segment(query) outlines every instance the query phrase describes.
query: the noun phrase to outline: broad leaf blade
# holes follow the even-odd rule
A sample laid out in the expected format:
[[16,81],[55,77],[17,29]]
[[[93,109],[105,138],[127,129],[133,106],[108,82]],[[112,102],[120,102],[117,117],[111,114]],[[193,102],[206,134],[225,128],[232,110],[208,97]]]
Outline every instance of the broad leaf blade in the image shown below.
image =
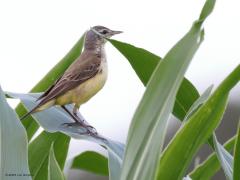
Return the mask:
[[0,154],[0,180],[9,180],[14,178],[21,180],[31,180],[31,176],[28,168],[27,145],[27,136],[24,128],[18,118],[16,114],[11,108],[8,104],[2,91],[0,86]]
[[169,51],[164,59],[158,64],[147,85],[147,88],[134,116],[130,127],[124,160],[121,178],[122,180],[133,179],[145,180],[146,179],[155,179],[156,175],[156,170],[163,145],[167,122],[169,116],[172,111],[177,91],[183,79],[184,74],[190,62],[201,42],[203,37],[203,32],[201,29],[201,22],[197,21],[192,27],[190,31]]
[[[84,40],[85,34],[83,34],[83,35],[73,47],[62,60],[51,69],[32,89],[31,92],[42,92],[44,91],[56,81],[65,71],[80,55],[82,51]],[[28,137],[29,141],[30,140],[37,130],[39,126],[38,125],[31,116],[30,116],[26,118],[23,123],[27,131]],[[21,104],[19,104],[15,109],[20,118],[21,117],[27,112],[23,105]]]
[[[146,86],[151,76],[159,62],[162,60],[160,57],[146,50],[134,46],[126,43],[111,39],[109,39],[109,40],[114,47],[124,55],[129,62],[143,84]],[[199,94],[195,87],[191,84],[191,82],[184,78],[180,87],[178,91],[174,107],[173,112],[174,115],[181,120],[182,120],[192,104],[199,96]]]
[[216,153],[221,165],[221,166],[223,169],[227,179],[230,180],[232,180],[233,174],[233,157],[226,151],[222,145],[218,142],[215,134],[213,134],[213,141]]
[[[161,160],[161,164],[159,168],[158,177],[168,180],[169,179],[178,179],[184,176],[184,174],[192,158],[197,151],[201,146],[206,141],[216,128],[221,120],[226,107],[227,97],[230,90],[238,83],[240,76],[240,66],[238,66],[221,84],[213,94],[207,101],[206,103],[202,105],[196,113],[192,115],[185,125],[178,132],[168,146],[162,156]],[[172,154],[179,154],[173,157]],[[171,167],[171,169],[168,168]]]
[[234,164],[233,175],[233,179],[235,180],[239,180],[240,178],[240,122],[238,128],[237,138],[234,150]]
[[102,175],[107,176],[108,176],[108,159],[104,156],[96,152],[92,151],[87,151],[80,154],[74,158],[71,168],[85,170],[93,173]]
[[36,180],[47,179],[48,175],[48,160],[50,150],[52,143],[55,153],[56,159],[61,169],[63,169],[67,155],[69,144],[70,138],[67,136],[61,133],[50,133],[43,131],[34,141],[29,144],[29,165],[30,171],[33,176],[33,180]]
[[128,60],[132,67],[135,71],[142,83],[146,86],[154,70],[162,58],[144,49],[133,46],[133,45],[122,42],[112,39],[108,39],[115,48],[124,55],[124,57]]
[[65,179],[60,167],[55,157],[54,153],[53,144],[52,144],[50,149],[48,161],[48,180],[63,180]]
[[[195,169],[189,174],[190,177],[195,180],[208,180],[212,179],[212,178],[220,168],[221,167],[218,159],[216,155],[216,153],[212,153],[211,155]],[[229,153],[234,147],[234,145],[236,137],[234,137],[230,139],[230,140],[225,143],[224,147]]]
[[[67,135],[77,139],[82,139],[97,143],[104,147],[108,150],[109,160],[109,166],[110,170],[109,173],[112,180],[118,180],[120,176],[120,171],[122,163],[123,156],[124,150],[124,146],[123,144],[109,139],[100,135],[96,137],[86,134],[86,129],[78,126],[73,126],[69,127],[64,123],[72,123],[73,121],[71,117],[67,114],[59,107],[52,107],[48,109],[38,113],[33,114],[38,123],[45,129],[45,131],[53,133],[54,132],[61,132]],[[21,100],[27,109],[31,109],[37,105],[36,99],[41,95],[39,93],[23,94],[11,93],[7,93],[8,98],[9,97],[22,99]],[[73,105],[69,105],[65,107],[67,107],[69,111],[73,110]],[[80,113],[81,119],[84,119]]]

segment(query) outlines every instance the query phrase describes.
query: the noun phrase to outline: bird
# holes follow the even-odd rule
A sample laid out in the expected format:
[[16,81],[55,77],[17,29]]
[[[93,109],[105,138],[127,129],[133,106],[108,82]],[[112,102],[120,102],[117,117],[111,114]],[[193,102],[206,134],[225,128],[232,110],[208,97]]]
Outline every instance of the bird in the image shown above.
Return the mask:
[[[27,113],[20,118],[22,120],[34,113],[42,111],[49,108],[53,106],[59,106],[63,108],[73,119],[77,123],[82,124],[80,119],[77,114],[80,106],[86,102],[102,89],[107,79],[108,73],[108,69],[105,48],[104,48],[108,38],[112,37],[114,35],[122,33],[122,31],[118,31],[112,30],[106,27],[98,25],[90,28],[85,34],[84,45],[83,51],[79,57],[73,62],[63,74],[63,75],[56,80],[54,84],[47,89],[37,100],[38,104]],[[69,104],[73,104],[74,106],[72,113],[64,106]]]

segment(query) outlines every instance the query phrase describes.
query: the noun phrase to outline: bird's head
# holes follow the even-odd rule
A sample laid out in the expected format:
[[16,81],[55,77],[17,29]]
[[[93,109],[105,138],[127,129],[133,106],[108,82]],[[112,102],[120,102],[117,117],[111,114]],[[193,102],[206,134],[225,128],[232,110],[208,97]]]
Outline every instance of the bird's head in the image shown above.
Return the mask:
[[122,31],[115,31],[110,29],[103,26],[95,26],[91,28],[90,31],[91,31],[100,38],[109,38],[113,36],[114,35],[122,33]]
[[85,38],[85,49],[96,49],[103,46],[106,42],[106,39],[112,37],[112,36],[117,34],[122,33],[122,31],[118,31],[110,30],[110,29],[103,26],[95,26],[91,28],[87,32]]

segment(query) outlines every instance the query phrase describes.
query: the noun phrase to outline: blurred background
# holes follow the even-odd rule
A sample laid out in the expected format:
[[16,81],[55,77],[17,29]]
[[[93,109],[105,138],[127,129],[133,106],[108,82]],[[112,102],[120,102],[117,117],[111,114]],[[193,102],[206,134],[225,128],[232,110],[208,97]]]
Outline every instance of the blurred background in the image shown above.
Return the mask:
[[[58,0],[46,1],[48,0],[34,1],[27,0],[17,1],[0,1],[0,84],[4,90],[9,91],[26,93],[63,57],[86,30],[95,25],[102,25],[115,30],[121,30],[125,32],[114,38],[146,49],[163,57],[174,44],[188,31],[192,23],[199,15],[205,0],[170,0],[166,1],[160,0],[134,0],[130,1],[124,0],[114,2],[110,0],[100,1]],[[145,89],[125,58],[111,45],[107,43],[106,48],[109,65],[109,77],[104,89],[81,108],[81,113],[99,132],[111,138],[122,142],[126,141],[128,128],[133,114]],[[227,1],[219,0],[216,4],[215,10],[205,24],[205,39],[187,71],[186,76],[197,88],[201,94],[211,83],[216,86],[239,64],[240,54],[239,48],[240,36],[239,10],[240,4],[239,0],[231,0]],[[240,113],[239,97],[240,87],[238,86],[232,91],[228,108],[223,121],[217,131],[218,139],[222,144],[235,133]],[[87,149],[92,149],[105,154],[104,150],[95,144],[77,140],[72,140],[70,145],[68,160]],[[88,179],[106,179],[108,178],[95,176],[88,173],[72,170],[69,176],[69,180]],[[176,119],[171,118],[167,139],[169,140],[179,126]],[[206,145],[199,154],[201,162],[206,154],[210,153],[210,149]],[[225,179],[223,174],[214,179]],[[11,101],[12,107],[17,103]]]

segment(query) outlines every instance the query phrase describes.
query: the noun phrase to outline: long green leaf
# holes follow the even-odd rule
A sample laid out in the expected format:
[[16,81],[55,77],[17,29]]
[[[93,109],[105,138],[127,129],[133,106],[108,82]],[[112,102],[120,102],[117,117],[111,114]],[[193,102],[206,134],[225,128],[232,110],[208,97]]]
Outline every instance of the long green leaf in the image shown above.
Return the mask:
[[[146,90],[133,118],[129,131],[127,145],[123,164],[123,168],[121,176],[121,180],[126,180],[130,179],[132,180],[139,179],[137,180],[154,179],[156,176],[156,169],[158,165],[163,144],[166,127],[169,116],[172,111],[178,89],[183,79],[184,74],[191,60],[202,41],[203,37],[203,31],[201,30],[201,26],[204,19],[197,20],[188,33],[168,52],[166,56],[157,66],[147,85]],[[208,10],[206,17],[211,13]]]
[[24,128],[18,118],[16,114],[11,108],[6,101],[5,96],[0,86],[0,179],[3,180],[17,179],[22,180],[31,180],[31,177],[28,166],[27,147],[27,136]]
[[[240,78],[240,66],[238,66],[221,84],[213,94],[207,101],[195,114],[191,116],[187,123],[177,133],[166,149],[161,159],[161,165],[159,169],[158,176],[164,179],[178,179],[184,176],[184,174],[192,158],[197,151],[213,132],[216,128],[221,120],[223,114],[226,106],[227,98],[229,92],[238,82]],[[177,154],[176,156],[172,156],[172,154]],[[170,169],[166,167],[172,167]]]
[[50,149],[48,161],[48,180],[63,180],[65,179],[60,167],[59,166],[59,165],[54,154],[53,144],[52,144]]
[[54,152],[59,165],[61,169],[63,169],[67,155],[70,138],[67,136],[61,133],[49,133],[44,131],[32,142],[30,143],[29,148],[29,165],[30,171],[33,176],[33,180],[39,180],[46,179],[48,178],[49,154],[51,146],[53,143]]
[[235,180],[239,180],[240,178],[240,124],[239,122],[238,129],[237,138],[234,150],[234,164],[233,175],[233,179]]
[[[197,168],[192,171],[189,175],[193,180],[210,180],[216,173],[220,168],[221,167],[218,159],[216,155],[216,153],[212,153],[206,160],[199,165],[198,166]],[[234,137],[230,139],[224,144],[224,148],[229,152],[234,148],[234,144],[236,139],[236,137]]]
[[[85,33],[79,40],[67,54],[64,58],[51,69],[38,83],[34,86],[30,92],[42,92],[44,91],[56,81],[65,71],[80,55],[82,51],[84,41]],[[30,115],[29,117],[24,120],[23,123],[27,131],[28,137],[29,141],[30,140],[37,130],[39,126]],[[19,104],[15,109],[17,113],[20,117],[24,115],[27,111],[26,110],[22,104]]]
[[108,176],[108,159],[104,156],[96,152],[91,151],[87,151],[80,154],[74,158],[71,168],[85,170],[93,173],[102,175],[107,176]]
[[[126,43],[111,39],[109,39],[113,46],[119,50],[129,62],[143,84],[146,86],[151,76],[159,62],[163,59],[160,57],[146,50],[134,46]],[[191,106],[199,96],[199,94],[195,87],[191,84],[191,82],[184,78],[180,87],[177,94],[173,112],[174,115],[181,120],[184,118],[187,112]]]
[[221,166],[222,167],[226,177],[228,180],[232,180],[233,176],[233,158],[231,154],[227,152],[223,146],[218,142],[215,134],[213,134],[213,141],[215,150],[218,158],[220,162]]
[[[124,148],[123,144],[109,139],[98,134],[97,136],[92,136],[86,133],[86,128],[78,126],[68,126],[64,123],[72,123],[73,121],[71,117],[60,107],[53,107],[44,111],[33,114],[39,124],[43,127],[45,131],[50,132],[61,132],[65,134],[74,138],[80,139],[84,139],[89,141],[97,143],[106,148],[108,152],[109,160],[109,169],[110,167],[109,175],[112,180],[118,180],[120,175],[120,171],[122,163]],[[36,101],[40,94],[39,93],[23,94],[11,93],[7,93],[8,98],[9,97],[22,99],[21,100],[27,109],[31,109],[36,106],[37,102]],[[73,112],[73,105],[69,105],[65,107],[70,111]],[[83,119],[84,119],[81,114],[77,114]],[[86,124],[87,126],[87,122],[85,120]]]

